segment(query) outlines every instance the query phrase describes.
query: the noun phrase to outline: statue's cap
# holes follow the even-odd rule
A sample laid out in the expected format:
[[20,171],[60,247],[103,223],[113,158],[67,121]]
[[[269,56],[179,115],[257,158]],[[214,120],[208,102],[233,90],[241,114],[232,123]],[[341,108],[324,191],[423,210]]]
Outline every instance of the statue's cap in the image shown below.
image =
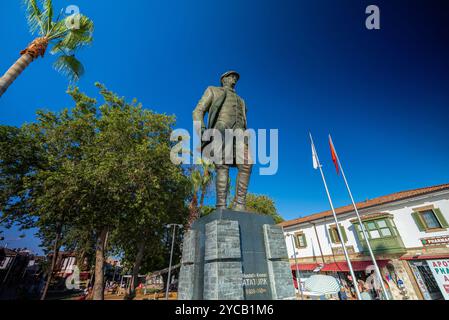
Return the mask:
[[222,83],[223,79],[224,78],[232,74],[235,74],[237,77],[237,81],[239,80],[240,76],[238,72],[231,70],[232,71],[228,71],[221,75],[220,80]]

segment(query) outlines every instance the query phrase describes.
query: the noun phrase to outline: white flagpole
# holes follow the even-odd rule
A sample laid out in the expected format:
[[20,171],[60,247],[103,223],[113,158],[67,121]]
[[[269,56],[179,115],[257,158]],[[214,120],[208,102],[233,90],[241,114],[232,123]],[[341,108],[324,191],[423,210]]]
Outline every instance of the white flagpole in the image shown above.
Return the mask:
[[353,197],[342,166],[337,152],[334,145],[330,133],[329,136],[329,140],[334,151],[337,161],[338,165],[340,169],[347,189],[353,205],[356,215],[362,231],[367,244],[368,250],[375,268],[375,271],[381,286],[384,297],[387,301],[389,298],[387,291],[383,282],[382,276],[375,257],[370,244],[369,237],[368,233],[362,221],[356,205]]
[[354,287],[358,300],[362,300],[355,275],[346,247],[344,239],[341,232],[336,213],[334,207],[327,185],[323,171],[314,145],[313,140],[311,133],[309,133],[312,146],[313,154],[315,158],[318,167],[320,171],[325,188],[326,192],[333,214],[336,225],[337,232],[344,252],[345,258],[349,268],[353,283]]

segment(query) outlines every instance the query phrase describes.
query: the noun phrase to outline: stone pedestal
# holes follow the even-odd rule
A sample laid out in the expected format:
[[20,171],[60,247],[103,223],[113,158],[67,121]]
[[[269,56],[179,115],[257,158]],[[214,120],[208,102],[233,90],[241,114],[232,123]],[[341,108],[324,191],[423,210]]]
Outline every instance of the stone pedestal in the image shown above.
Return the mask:
[[226,300],[295,299],[295,291],[283,233],[281,228],[274,225],[273,219],[269,216],[243,212],[238,212],[227,210],[217,210],[211,214],[196,221],[190,230],[185,234],[178,289],[178,300]]

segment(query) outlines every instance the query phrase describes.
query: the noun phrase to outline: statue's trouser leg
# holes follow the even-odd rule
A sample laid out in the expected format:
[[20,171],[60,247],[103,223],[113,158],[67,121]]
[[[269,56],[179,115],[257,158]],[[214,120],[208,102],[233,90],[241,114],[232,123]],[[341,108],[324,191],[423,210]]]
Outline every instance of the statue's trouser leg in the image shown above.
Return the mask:
[[219,209],[226,209],[227,196],[228,190],[229,170],[229,166],[227,165],[218,165],[217,163],[216,168],[216,208]]
[[252,164],[237,164],[238,172],[236,187],[236,193],[234,202],[233,209],[238,211],[242,211],[246,210],[246,198],[250,177],[252,169]]

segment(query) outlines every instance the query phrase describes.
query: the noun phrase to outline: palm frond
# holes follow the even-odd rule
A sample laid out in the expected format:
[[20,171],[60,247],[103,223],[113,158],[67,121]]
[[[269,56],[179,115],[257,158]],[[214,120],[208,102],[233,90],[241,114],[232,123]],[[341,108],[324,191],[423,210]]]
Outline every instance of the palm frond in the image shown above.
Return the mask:
[[53,26],[48,36],[51,40],[57,39],[64,36],[68,31],[68,30],[65,24],[65,20],[63,19],[61,20],[59,20],[53,23]]
[[43,35],[45,29],[42,18],[42,13],[37,3],[37,0],[23,0],[24,5],[25,5],[27,16],[27,20],[30,30],[33,34],[37,32],[41,35]]
[[[64,9],[61,9],[56,19],[56,20],[51,22],[51,26],[49,30],[48,29],[47,37],[50,37],[50,35],[54,34],[58,31],[57,28],[61,28],[61,24],[58,22],[60,22],[60,18],[64,11]],[[59,31],[62,31],[62,29],[59,29]]]
[[94,24],[90,19],[83,15],[79,14],[75,14],[66,18],[66,19],[57,22],[50,36],[50,40],[59,40],[53,48],[52,53],[54,54],[60,50],[69,51],[75,51],[80,48],[88,45],[92,43],[93,39]]
[[197,193],[201,186],[201,173],[198,171],[196,170],[191,173],[191,178],[192,186],[194,193]]
[[44,10],[42,14],[43,18],[44,21],[45,19],[45,23],[46,33],[47,33],[51,30],[53,22],[53,7],[52,0],[44,0],[43,3],[43,8]]
[[80,61],[76,59],[73,55],[62,55],[54,62],[53,66],[55,70],[68,77],[71,82],[77,82],[84,73],[84,68]]

